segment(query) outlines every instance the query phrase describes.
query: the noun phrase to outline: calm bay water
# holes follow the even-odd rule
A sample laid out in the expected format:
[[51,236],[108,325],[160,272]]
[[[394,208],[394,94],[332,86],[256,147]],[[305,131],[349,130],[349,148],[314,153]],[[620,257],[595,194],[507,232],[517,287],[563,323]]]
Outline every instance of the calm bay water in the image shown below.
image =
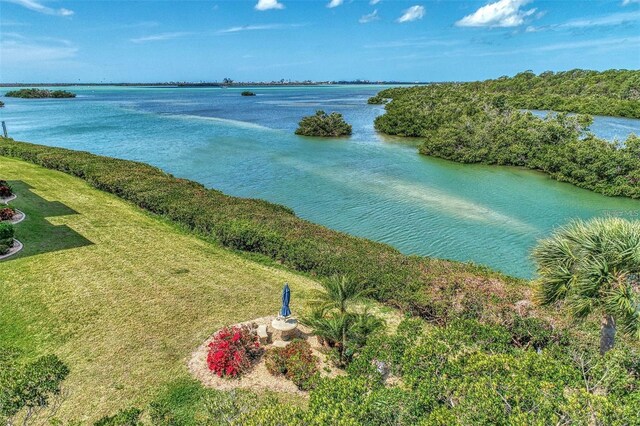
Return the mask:
[[[198,88],[69,88],[79,96],[70,100],[26,100],[2,98],[6,105],[0,113],[14,139],[87,151],[99,154],[148,162],[181,177],[189,178],[232,195],[265,199],[289,206],[305,219],[339,230],[391,244],[403,252],[477,262],[521,277],[531,277],[534,269],[528,254],[538,238],[572,219],[611,215],[640,218],[640,201],[618,198],[609,198],[550,179],[539,173],[513,168],[458,164],[417,155],[416,141],[380,136],[373,130],[373,119],[384,111],[380,106],[366,105],[366,99],[382,89],[378,86],[255,88],[256,97],[240,97],[240,89]],[[319,109],[342,112],[355,131],[351,138],[331,140],[298,137],[292,134],[300,118]],[[640,135],[640,121],[597,116],[591,130],[602,137],[624,139],[630,131]]]

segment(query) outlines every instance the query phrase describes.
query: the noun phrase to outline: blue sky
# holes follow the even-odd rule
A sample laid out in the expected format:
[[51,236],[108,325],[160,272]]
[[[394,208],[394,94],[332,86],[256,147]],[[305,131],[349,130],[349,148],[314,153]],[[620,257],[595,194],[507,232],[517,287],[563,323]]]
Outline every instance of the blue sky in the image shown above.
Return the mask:
[[528,69],[538,72],[584,68],[600,70],[614,68],[640,69],[640,0],[459,0],[455,1],[347,0],[193,0],[189,1],[33,0],[0,0],[0,82],[129,82],[170,81],[215,81],[227,77],[242,81],[355,79],[424,81],[474,80],[513,74]]

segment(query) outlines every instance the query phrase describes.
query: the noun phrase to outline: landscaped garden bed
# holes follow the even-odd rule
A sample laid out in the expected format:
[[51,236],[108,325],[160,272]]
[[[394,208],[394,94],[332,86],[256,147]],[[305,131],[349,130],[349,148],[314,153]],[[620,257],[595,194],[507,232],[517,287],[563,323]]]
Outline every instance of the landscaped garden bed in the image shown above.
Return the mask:
[[12,200],[16,198],[16,196],[13,192],[13,190],[10,184],[5,180],[0,180],[0,203],[6,204],[7,203]]
[[7,222],[15,225],[16,224],[21,222],[26,217],[24,213],[19,210],[13,208],[8,206],[0,207],[0,222]]
[[[317,337],[312,334],[310,329],[302,325],[298,326],[290,341],[272,340],[274,330],[270,330],[268,339],[258,342],[258,356],[249,356],[250,363],[240,362],[240,367],[229,374],[218,375],[216,371],[211,369],[212,349],[217,348],[216,337],[231,335],[233,340],[234,331],[242,330],[244,339],[247,334],[255,337],[247,340],[256,342],[258,327],[263,326],[269,327],[275,317],[269,316],[224,328],[215,333],[194,351],[188,364],[191,374],[205,386],[221,390],[243,389],[264,390],[306,395],[308,379],[315,374],[324,377],[333,377],[345,374],[343,370],[335,367],[328,357],[328,349]],[[304,350],[303,356],[299,357],[300,347]],[[300,359],[291,362],[291,355]],[[296,368],[295,363],[303,367]]]
[[14,238],[14,228],[12,224],[5,222],[0,222],[0,260],[8,257],[13,255],[22,249],[22,245],[19,241]]

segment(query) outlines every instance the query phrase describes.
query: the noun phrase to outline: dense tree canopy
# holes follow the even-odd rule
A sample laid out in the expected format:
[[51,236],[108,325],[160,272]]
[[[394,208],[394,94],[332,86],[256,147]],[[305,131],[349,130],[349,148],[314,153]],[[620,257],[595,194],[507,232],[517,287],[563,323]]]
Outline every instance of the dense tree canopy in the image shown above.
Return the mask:
[[318,110],[315,115],[305,117],[300,121],[299,126],[295,133],[299,135],[307,136],[328,137],[338,137],[351,135],[352,131],[352,127],[346,122],[341,114],[334,112],[327,114],[323,110]]
[[6,97],[11,97],[28,99],[37,98],[74,98],[77,96],[75,94],[67,91],[61,90],[55,90],[39,89],[34,88],[30,89],[22,89],[18,90],[10,91],[5,94]]
[[547,172],[554,178],[608,195],[640,198],[640,140],[632,134],[625,143],[601,140],[588,131],[591,120],[590,116],[561,113],[549,113],[544,119],[522,109],[547,109],[588,113],[640,117],[639,83],[640,71],[608,71],[602,73],[576,70],[564,73],[544,73],[539,76],[529,72],[519,74],[514,77],[476,83],[442,84],[410,88],[396,88],[383,91],[376,97],[392,99],[386,106],[386,113],[376,119],[375,125],[377,130],[388,134],[426,138],[420,147],[420,153],[461,162],[522,166]]

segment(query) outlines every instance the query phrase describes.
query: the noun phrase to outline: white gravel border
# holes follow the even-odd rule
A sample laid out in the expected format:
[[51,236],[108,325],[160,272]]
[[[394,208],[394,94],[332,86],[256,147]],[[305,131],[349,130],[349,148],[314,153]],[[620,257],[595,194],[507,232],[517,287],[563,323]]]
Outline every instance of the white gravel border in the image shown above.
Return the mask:
[[9,197],[4,198],[0,198],[0,203],[5,204],[5,205],[9,203],[9,202],[14,200],[17,198],[17,194],[14,193]]
[[0,255],[0,260],[3,260],[9,257],[14,255],[23,249],[23,245],[21,242],[14,238],[14,243],[13,247],[10,248],[9,252],[3,255]]

